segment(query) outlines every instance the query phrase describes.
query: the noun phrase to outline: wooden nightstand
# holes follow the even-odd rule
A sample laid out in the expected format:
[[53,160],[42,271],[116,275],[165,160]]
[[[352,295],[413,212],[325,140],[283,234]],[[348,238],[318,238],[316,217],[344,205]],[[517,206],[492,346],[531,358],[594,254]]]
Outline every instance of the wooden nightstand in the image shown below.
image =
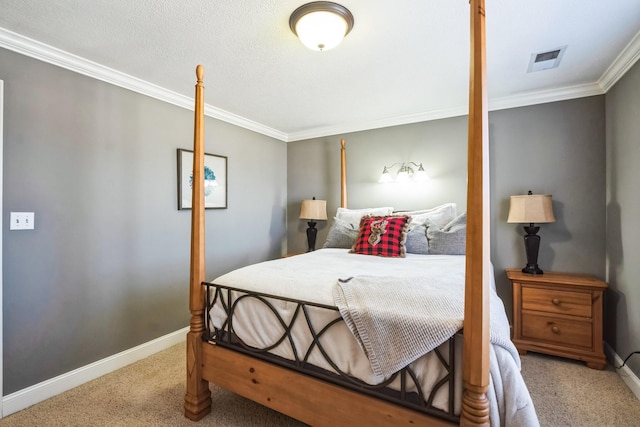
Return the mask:
[[513,285],[513,306],[514,314],[513,341],[519,352],[523,355],[530,351],[576,359],[586,362],[587,366],[594,369],[603,369],[606,363],[603,347],[603,292],[608,285],[593,276],[579,274],[546,272],[540,275],[522,273],[520,269],[507,269],[506,272]]

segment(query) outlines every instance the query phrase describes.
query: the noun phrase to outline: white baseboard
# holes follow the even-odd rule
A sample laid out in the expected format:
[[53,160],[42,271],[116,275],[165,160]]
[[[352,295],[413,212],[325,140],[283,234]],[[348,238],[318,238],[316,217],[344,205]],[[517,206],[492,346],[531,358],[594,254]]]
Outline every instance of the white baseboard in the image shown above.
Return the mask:
[[2,400],[2,415],[6,416],[21,410],[85,383],[161,351],[186,340],[186,335],[189,330],[189,326],[182,329],[106,358],[19,391],[6,396]]
[[[617,371],[618,374],[623,381],[640,401],[640,380],[630,368],[626,365]],[[609,361],[614,360],[614,366],[619,366],[623,364],[623,360],[619,356],[608,343],[605,342],[605,352]]]

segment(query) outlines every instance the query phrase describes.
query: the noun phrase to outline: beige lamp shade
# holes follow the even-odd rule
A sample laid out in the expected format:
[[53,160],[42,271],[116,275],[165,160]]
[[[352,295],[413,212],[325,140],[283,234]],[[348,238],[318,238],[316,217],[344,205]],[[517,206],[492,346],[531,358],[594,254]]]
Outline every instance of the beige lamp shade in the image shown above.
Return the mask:
[[530,194],[528,195],[515,195],[510,197],[510,207],[507,222],[510,223],[548,223],[555,222],[555,219],[552,207],[552,195],[542,195]]
[[319,220],[327,220],[326,204],[325,200],[314,200],[303,200],[301,206],[300,219]]

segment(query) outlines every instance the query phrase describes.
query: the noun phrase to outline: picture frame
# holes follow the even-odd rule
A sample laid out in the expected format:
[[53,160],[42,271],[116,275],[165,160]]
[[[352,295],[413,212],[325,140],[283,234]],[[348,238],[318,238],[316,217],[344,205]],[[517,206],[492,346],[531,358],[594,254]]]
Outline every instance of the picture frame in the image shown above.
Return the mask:
[[[227,157],[219,155],[204,153],[205,179],[205,209],[227,209]],[[178,195],[178,210],[190,210],[192,207],[192,188],[191,184],[193,164],[193,150],[177,149],[177,173]]]

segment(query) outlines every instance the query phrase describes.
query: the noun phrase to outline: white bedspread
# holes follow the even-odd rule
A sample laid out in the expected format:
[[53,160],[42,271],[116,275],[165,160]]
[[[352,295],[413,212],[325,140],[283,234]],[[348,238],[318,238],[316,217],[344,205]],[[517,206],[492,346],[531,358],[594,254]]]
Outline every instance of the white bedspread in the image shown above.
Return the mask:
[[410,277],[441,264],[444,268],[464,266],[464,256],[407,254],[406,258],[388,258],[348,253],[347,249],[322,249],[295,256],[258,263],[241,268],[216,278],[213,283],[300,300],[334,306],[333,291],[337,279],[366,275],[404,277]]
[[[464,256],[427,255],[407,254],[407,258],[385,258],[365,255],[349,254],[344,249],[323,249],[292,257],[250,265],[218,277],[212,282],[220,285],[336,307],[333,294],[339,279],[366,277],[392,278],[397,282],[412,282],[417,276],[440,275],[444,270],[451,281],[440,283],[441,291],[457,289],[454,293],[461,289],[457,278],[464,269]],[[492,426],[538,426],[537,420],[530,397],[519,371],[520,365],[520,356],[504,349],[512,343],[507,339],[508,344],[504,346],[491,345],[491,388],[488,393]],[[375,373],[361,345],[343,322],[332,326],[331,345],[325,340],[326,350],[343,372],[361,379],[368,384],[376,384],[385,380],[385,371]],[[247,345],[264,348],[273,343],[283,333],[280,328],[272,326],[273,314],[255,304],[247,302],[237,307],[233,322],[234,332],[240,336]],[[410,364],[427,391],[444,374],[434,353],[427,353]],[[310,341],[309,332],[305,322],[301,321],[294,325],[291,332],[295,343],[303,349]],[[294,303],[279,301],[274,303],[283,319],[287,322],[293,315]],[[296,358],[295,349],[290,346],[280,345],[269,352],[292,360]],[[502,303],[496,296],[502,322],[497,327],[509,336],[509,327]],[[444,410],[447,406],[448,394],[445,388],[435,396],[434,405]],[[319,354],[311,354],[309,362],[324,369],[332,370]],[[222,314],[214,311],[210,320],[217,328],[225,320]],[[439,338],[461,327],[462,315],[455,325],[437,334]],[[456,393],[456,413],[459,413],[460,394]],[[318,316],[329,317],[338,315],[319,311]],[[410,298],[405,300],[398,299],[394,304],[410,303]],[[394,353],[397,342],[387,345]],[[328,320],[318,318],[319,325]],[[389,386],[394,387],[400,385],[394,382]]]

